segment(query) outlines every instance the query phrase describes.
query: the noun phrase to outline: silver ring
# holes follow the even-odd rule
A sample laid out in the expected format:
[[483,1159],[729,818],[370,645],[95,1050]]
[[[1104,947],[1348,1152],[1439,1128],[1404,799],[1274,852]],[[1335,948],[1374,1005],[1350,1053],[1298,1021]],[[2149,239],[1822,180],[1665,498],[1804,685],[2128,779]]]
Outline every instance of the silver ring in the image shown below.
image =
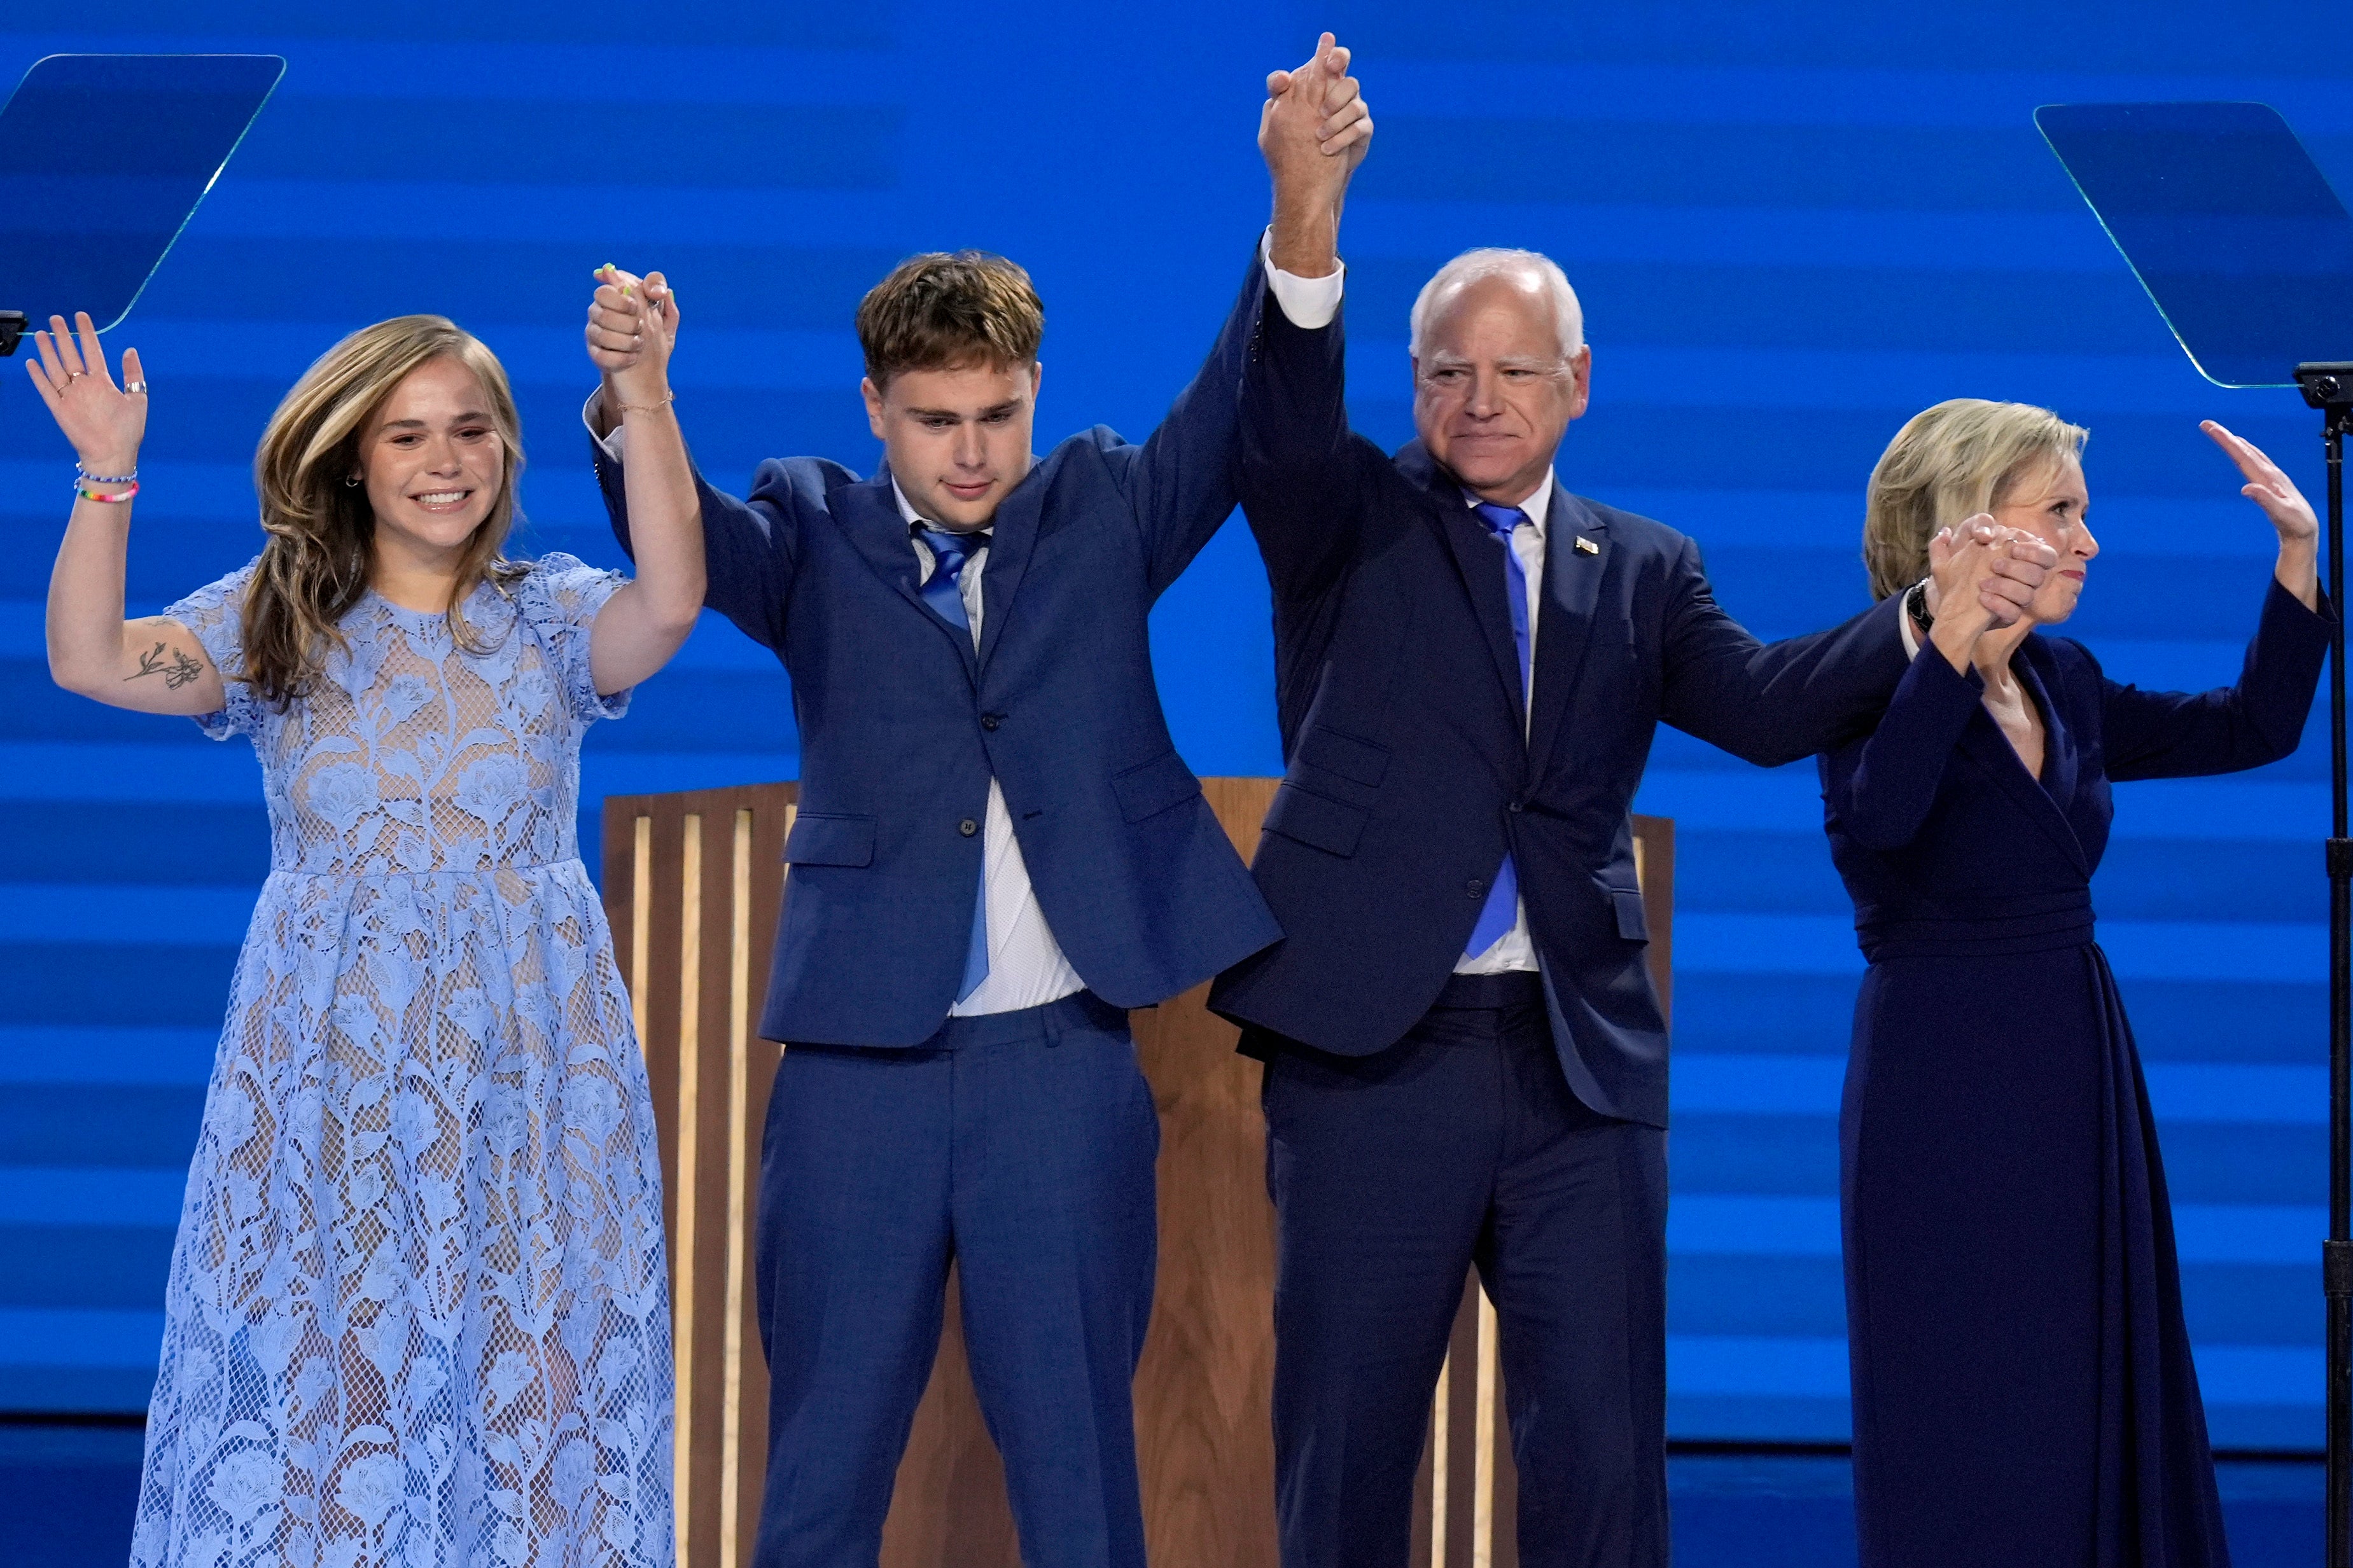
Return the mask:
[[122,388],[123,394],[144,395],[148,390],[147,384],[142,379],[126,383]]
[[87,374],[86,372],[75,371],[69,371],[67,374],[69,385]]

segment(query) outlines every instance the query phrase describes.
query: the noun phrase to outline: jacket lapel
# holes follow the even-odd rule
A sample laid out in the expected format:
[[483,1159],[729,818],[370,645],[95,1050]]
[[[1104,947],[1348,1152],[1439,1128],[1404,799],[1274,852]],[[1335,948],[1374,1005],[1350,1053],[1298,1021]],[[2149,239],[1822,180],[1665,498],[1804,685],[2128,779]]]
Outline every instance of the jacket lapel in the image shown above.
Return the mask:
[[2019,661],[2019,674],[2043,717],[2045,727],[2045,787],[2062,818],[2067,817],[2074,799],[2078,780],[2079,750],[2067,720],[2046,677],[2045,647],[2039,637],[2030,635],[2025,643],[2028,657]]
[[2049,699],[2036,666],[2040,649],[2015,661],[2018,674],[2028,686],[2030,700],[2038,700],[2044,719],[2046,771],[2052,780],[2050,789],[2030,773],[1992,715],[1979,706],[1964,729],[1959,746],[2065,854],[2072,864],[2087,878],[2091,868],[2081,843],[2054,795],[2063,782],[2071,796],[2076,772],[2073,735]]
[[1529,753],[1533,771],[1539,771],[1550,756],[1569,710],[1591,633],[1599,589],[1610,559],[1610,542],[1604,519],[1554,480],[1547,510],[1544,586],[1535,640],[1535,700],[1531,715]]
[[872,478],[833,492],[831,510],[860,555],[884,582],[892,587],[924,621],[949,639],[958,652],[969,678],[976,681],[977,666],[970,633],[947,622],[924,603],[918,590],[919,558],[913,548],[906,521],[898,510],[887,466]]
[[991,541],[983,571],[984,610],[978,665],[986,667],[1009,620],[1008,613],[1029,568],[1038,540],[1050,478],[1034,457],[1029,472],[1001,503],[991,525]]
[[1401,449],[1396,460],[1400,472],[1424,491],[1440,531],[1460,573],[1514,719],[1514,733],[1520,733],[1519,717],[1525,712],[1518,656],[1506,593],[1501,542],[1473,516],[1463,492],[1452,476],[1436,466],[1418,441]]

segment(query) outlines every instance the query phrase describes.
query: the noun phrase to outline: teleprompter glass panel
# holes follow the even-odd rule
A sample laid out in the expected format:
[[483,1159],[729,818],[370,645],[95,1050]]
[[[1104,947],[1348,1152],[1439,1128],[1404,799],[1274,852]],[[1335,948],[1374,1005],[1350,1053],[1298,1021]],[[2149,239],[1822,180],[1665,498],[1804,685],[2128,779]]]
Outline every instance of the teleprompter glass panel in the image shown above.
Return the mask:
[[39,326],[53,314],[87,310],[103,330],[120,322],[250,125],[285,69],[280,56],[201,55],[58,55],[36,61],[0,110],[0,309],[23,310]]
[[2051,105],[2036,110],[2036,123],[2200,374],[2224,387],[2287,385],[2301,362],[2353,361],[2353,218],[2284,119],[2267,105],[2240,101]]

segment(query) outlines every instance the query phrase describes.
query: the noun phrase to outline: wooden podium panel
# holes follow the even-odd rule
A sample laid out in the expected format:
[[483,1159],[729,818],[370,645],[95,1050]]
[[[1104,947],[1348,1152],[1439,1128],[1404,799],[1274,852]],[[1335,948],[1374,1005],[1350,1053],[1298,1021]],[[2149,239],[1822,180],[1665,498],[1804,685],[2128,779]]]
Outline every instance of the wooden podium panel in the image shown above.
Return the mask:
[[[781,853],[797,788],[785,784],[607,800],[604,897],[649,1066],[661,1141],[678,1380],[677,1491],[681,1568],[748,1568],[765,1459],[766,1377],[753,1315],[758,1144],[779,1047],[755,1038],[783,885]],[[1134,1390],[1147,1547],[1155,1564],[1276,1568],[1271,1439],[1273,1215],[1265,1190],[1259,1064],[1235,1055],[1236,1029],[1206,1012],[1207,986],[1130,1016],[1163,1124],[1158,1173],[1159,1268],[1154,1315]],[[973,1394],[951,1277],[946,1321],[932,1379],[916,1414],[883,1539],[882,1568],[1020,1568],[1001,1468]],[[1515,1568],[1512,1472],[1492,1311],[1472,1279],[1458,1320],[1417,1489],[1415,1568]],[[1671,974],[1672,823],[1637,816],[1637,857],[1651,937],[1649,959],[1663,1001]],[[1205,779],[1204,793],[1246,859],[1254,851],[1274,779]]]
[[765,1467],[767,1379],[754,1318],[754,1243],[759,1142],[779,1050],[754,1035],[765,987],[783,880],[782,847],[794,813],[797,785],[783,784],[636,797],[608,796],[604,823],[604,900],[649,1072],[659,1136],[676,1377],[676,1493],[680,1563],[700,1568],[749,1564]]

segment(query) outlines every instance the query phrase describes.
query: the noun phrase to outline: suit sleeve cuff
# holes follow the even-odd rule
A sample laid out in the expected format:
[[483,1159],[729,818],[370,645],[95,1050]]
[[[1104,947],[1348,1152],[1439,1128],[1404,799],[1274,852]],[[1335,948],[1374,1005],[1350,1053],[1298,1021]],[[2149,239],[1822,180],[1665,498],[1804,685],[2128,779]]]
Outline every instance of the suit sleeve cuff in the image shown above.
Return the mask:
[[1344,292],[1345,264],[1330,275],[1319,278],[1303,278],[1275,268],[1271,259],[1271,226],[1262,236],[1261,255],[1269,286],[1282,314],[1295,327],[1313,331],[1329,325],[1338,313]]
[[583,422],[595,443],[607,459],[617,466],[624,461],[620,426],[617,425],[609,434],[600,437],[596,430],[596,415],[602,388],[590,395],[584,404],[582,414]]
[[2326,581],[2319,584],[2316,607],[2306,607],[2297,596],[2278,582],[2275,574],[2268,582],[2263,615],[2267,618],[2274,612],[2290,619],[2308,623],[2317,622],[2322,627],[2332,626],[2336,618],[2335,607],[2328,597]]

